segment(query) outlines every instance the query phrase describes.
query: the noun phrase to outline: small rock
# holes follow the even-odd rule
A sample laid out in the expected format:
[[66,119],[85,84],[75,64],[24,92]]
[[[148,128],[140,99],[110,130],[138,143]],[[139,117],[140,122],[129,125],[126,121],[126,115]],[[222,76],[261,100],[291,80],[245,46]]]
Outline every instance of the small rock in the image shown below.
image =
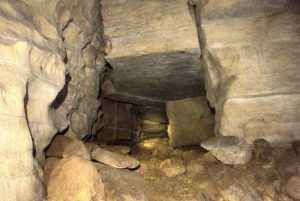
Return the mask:
[[297,175],[298,171],[298,170],[300,167],[300,157],[298,157],[294,150],[289,150],[282,154],[282,155],[280,159],[275,163],[276,168],[282,176],[289,177],[296,175]]
[[168,177],[174,177],[182,175],[186,172],[186,169],[184,165],[182,160],[176,159],[165,159],[160,165],[160,170]]
[[300,199],[300,177],[294,176],[295,177],[291,177],[288,181],[285,187],[287,194],[291,197],[297,200]]
[[71,143],[74,141],[70,138],[66,136],[62,135],[57,135],[53,140],[46,152],[46,154],[45,152],[46,157],[57,157],[62,158],[63,156],[63,152],[66,147]]
[[63,154],[63,158],[66,158],[70,156],[79,156],[87,160],[90,160],[90,154],[86,148],[82,141],[78,140],[76,140],[68,145],[64,150]]
[[107,165],[109,165],[116,168],[119,168],[124,169],[122,168],[134,169],[138,167],[139,167],[140,164],[139,161],[134,158],[127,155],[123,155],[115,153],[105,150],[101,148],[97,148],[91,153],[91,157],[92,159]]
[[245,140],[241,138],[233,136],[220,136],[218,137],[212,138],[208,140],[201,143],[201,146],[206,149],[210,151],[213,156],[214,156],[222,162],[229,165],[233,165],[244,164],[248,163],[251,159],[252,155],[251,147],[247,144]]
[[254,141],[253,144],[255,149],[258,148],[260,148],[267,149],[271,147],[269,143],[264,139],[258,139]]

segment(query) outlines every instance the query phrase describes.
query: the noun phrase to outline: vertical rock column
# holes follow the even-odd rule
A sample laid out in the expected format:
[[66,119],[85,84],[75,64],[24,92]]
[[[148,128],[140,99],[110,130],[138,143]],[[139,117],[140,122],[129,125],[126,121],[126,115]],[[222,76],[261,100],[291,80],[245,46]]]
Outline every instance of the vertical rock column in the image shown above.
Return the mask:
[[299,5],[298,1],[280,0],[273,1],[269,0],[258,1],[254,0],[247,1],[241,0],[226,1],[211,0],[207,1],[194,1],[200,23],[199,30],[206,75],[206,86],[208,93],[208,97],[212,106],[216,107],[216,133],[223,135],[233,135],[246,138],[249,143],[258,138],[263,138],[275,144],[283,144],[300,138],[300,120],[299,116],[300,94],[300,71],[299,67],[300,59],[300,18]]

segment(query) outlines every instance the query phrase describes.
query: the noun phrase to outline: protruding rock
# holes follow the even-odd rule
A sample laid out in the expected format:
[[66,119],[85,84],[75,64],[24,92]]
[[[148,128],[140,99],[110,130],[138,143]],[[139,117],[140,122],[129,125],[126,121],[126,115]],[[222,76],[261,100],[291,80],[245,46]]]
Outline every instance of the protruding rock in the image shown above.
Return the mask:
[[251,159],[252,154],[250,145],[248,145],[244,139],[233,136],[221,136],[213,138],[201,143],[201,146],[206,149],[210,151],[213,156],[214,156],[222,162],[226,164],[233,165],[240,164],[244,164],[248,163]]
[[134,158],[127,155],[123,155],[115,153],[99,148],[98,148],[91,153],[91,157],[92,159],[107,165],[109,165],[116,168],[119,168],[124,169],[122,168],[134,169],[138,167],[139,167],[140,163],[135,159]]
[[97,171],[93,163],[81,157],[75,156],[70,156],[70,157],[62,159],[59,163],[54,169],[51,173],[49,179],[47,188],[48,196],[48,201],[92,201],[90,200],[99,201],[105,201],[105,190],[103,185],[102,180]]
[[290,196],[294,199],[299,200],[300,198],[300,177],[291,177],[288,181],[285,187],[288,194]]
[[68,145],[65,149],[63,153],[63,158],[66,158],[70,156],[78,156],[83,158],[87,160],[90,160],[90,154],[86,148],[82,141],[78,140],[76,140]]
[[50,146],[46,152],[46,156],[49,157],[61,157],[63,156],[63,152],[66,147],[73,141],[72,139],[66,136],[62,135],[57,135],[52,142]]

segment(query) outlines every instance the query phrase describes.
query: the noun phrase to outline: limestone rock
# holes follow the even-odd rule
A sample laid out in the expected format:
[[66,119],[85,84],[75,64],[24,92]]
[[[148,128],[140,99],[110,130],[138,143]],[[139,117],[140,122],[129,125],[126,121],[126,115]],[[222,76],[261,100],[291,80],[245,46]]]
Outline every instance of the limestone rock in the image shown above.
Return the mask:
[[284,145],[299,138],[300,120],[297,109],[300,102],[300,91],[299,64],[300,60],[299,33],[300,27],[298,22],[300,18],[298,1],[274,1],[266,0],[259,3],[255,0],[235,0],[227,1],[209,0],[204,4],[196,6],[196,16],[200,16],[201,25],[199,27],[200,43],[206,45],[202,47],[206,87],[210,104],[216,108],[216,133],[222,135],[233,135],[246,138],[248,142],[252,142],[256,139],[263,138],[271,143]]
[[104,201],[106,196],[104,186],[102,180],[97,171],[93,163],[83,158],[76,156],[71,156],[67,158],[63,158],[50,174],[47,188],[48,196],[48,201],[89,201],[93,200],[98,201]]
[[115,153],[105,150],[101,148],[97,148],[99,149],[95,149],[91,154],[91,157],[92,159],[107,165],[109,165],[116,168],[123,168],[134,169],[140,166],[139,161],[138,161],[132,157],[131,157],[127,155],[123,155]]
[[174,177],[182,175],[186,172],[186,169],[184,164],[182,160],[178,159],[166,159],[161,163],[159,167],[161,171],[162,171],[165,176],[170,177]]
[[244,164],[248,163],[251,159],[252,155],[252,153],[250,145],[248,145],[244,139],[233,136],[220,136],[218,137],[212,138],[208,140],[201,143],[201,146],[206,149],[219,160],[226,164],[233,165],[240,164]]
[[48,157],[45,162],[43,175],[44,177],[45,184],[47,185],[49,178],[49,176],[54,168],[58,165],[61,160],[60,158],[52,157]]
[[149,195],[147,182],[137,172],[124,169],[118,169],[98,163],[93,163],[96,165],[97,169],[101,175],[104,184],[106,188],[107,196],[107,201],[148,201],[151,195]]
[[202,141],[207,139],[213,135],[214,122],[214,118],[209,109],[206,97],[197,97],[195,98],[191,98],[180,100],[167,102],[166,105],[167,115],[169,119],[169,123],[168,134],[170,138],[170,146],[180,146],[185,145],[198,144]]
[[[111,43],[112,48],[106,57],[106,59],[114,69],[114,78],[117,84],[115,86],[117,93],[124,94],[128,94],[140,97],[151,97],[156,100],[170,100],[193,96],[205,93],[201,74],[200,51],[196,27],[194,21],[193,16],[190,12],[187,0],[175,0],[171,3],[167,1],[142,1],[128,0],[124,1],[112,0],[103,0],[102,5],[104,24],[104,33],[108,38]],[[123,76],[126,72],[132,76]],[[131,79],[138,76],[141,79]],[[115,7],[119,9],[117,13]],[[155,84],[160,81],[159,85]],[[135,8],[138,8],[138,13]]]
[[50,146],[47,150],[45,154],[46,157],[60,157],[60,159],[63,155],[63,152],[66,147],[73,141],[72,139],[66,136],[62,135],[57,135],[53,140]]
[[66,158],[72,156],[78,156],[83,158],[87,160],[89,160],[91,159],[90,154],[86,148],[83,142],[79,140],[76,140],[67,145],[63,152],[63,158]]
[[290,197],[291,196],[294,199],[299,200],[300,198],[300,177],[291,177],[288,181],[285,187],[286,191]]

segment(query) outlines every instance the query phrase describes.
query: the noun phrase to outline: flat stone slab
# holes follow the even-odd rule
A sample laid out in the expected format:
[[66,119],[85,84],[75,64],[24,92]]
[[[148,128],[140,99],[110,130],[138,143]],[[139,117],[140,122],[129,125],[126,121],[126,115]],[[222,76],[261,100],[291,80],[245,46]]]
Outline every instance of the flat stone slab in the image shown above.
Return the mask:
[[140,164],[138,160],[134,159],[134,158],[127,155],[123,155],[115,153],[99,148],[97,148],[91,153],[91,157],[92,159],[102,163],[116,168],[125,169],[134,169],[138,167],[139,167]]
[[195,96],[201,94],[205,94],[204,85],[201,74],[200,54],[200,50],[196,26],[193,13],[190,8],[186,0],[160,1],[153,1],[131,0],[122,1],[116,0],[102,0],[102,14],[104,22],[104,32],[110,45],[109,46],[106,58],[114,70],[113,77],[115,81],[115,88],[118,93],[129,94],[136,96],[149,97],[155,98],[158,100],[169,100]]

